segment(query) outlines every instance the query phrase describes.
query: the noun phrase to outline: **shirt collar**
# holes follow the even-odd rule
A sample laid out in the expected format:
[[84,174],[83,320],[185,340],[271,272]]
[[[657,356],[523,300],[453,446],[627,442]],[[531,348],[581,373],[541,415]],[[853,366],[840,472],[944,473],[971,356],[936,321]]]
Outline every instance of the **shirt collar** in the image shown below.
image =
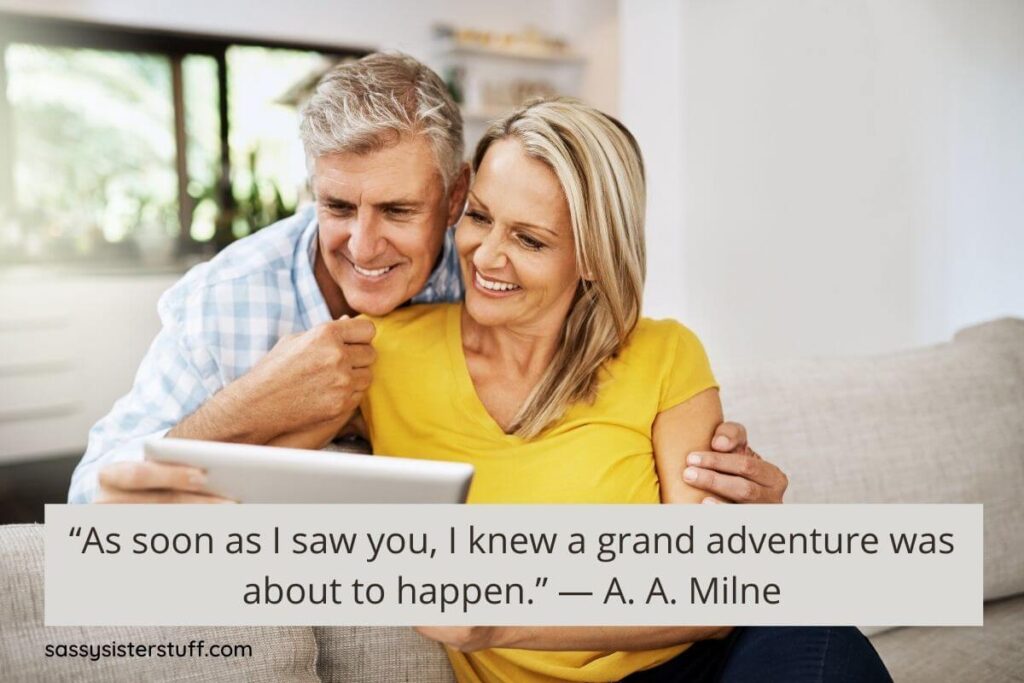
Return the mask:
[[300,317],[307,329],[332,320],[329,309],[317,283],[314,270],[318,247],[318,223],[314,206],[307,208],[308,216],[302,216],[307,222],[296,247],[295,260],[296,265],[293,277]]
[[461,275],[454,237],[455,227],[450,227],[446,231],[440,255],[434,268],[423,289],[411,299],[411,303],[427,303],[445,299],[445,294],[453,290],[460,291]]

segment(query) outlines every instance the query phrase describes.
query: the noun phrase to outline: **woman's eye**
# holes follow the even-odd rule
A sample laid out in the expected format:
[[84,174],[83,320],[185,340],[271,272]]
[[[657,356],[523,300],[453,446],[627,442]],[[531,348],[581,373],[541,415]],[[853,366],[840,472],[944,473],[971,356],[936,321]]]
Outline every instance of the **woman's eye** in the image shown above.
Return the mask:
[[545,246],[543,243],[528,235],[519,235],[519,239],[522,245],[528,249],[536,251],[541,249]]
[[483,225],[487,223],[488,221],[486,216],[479,212],[471,210],[467,212],[467,216],[475,223]]

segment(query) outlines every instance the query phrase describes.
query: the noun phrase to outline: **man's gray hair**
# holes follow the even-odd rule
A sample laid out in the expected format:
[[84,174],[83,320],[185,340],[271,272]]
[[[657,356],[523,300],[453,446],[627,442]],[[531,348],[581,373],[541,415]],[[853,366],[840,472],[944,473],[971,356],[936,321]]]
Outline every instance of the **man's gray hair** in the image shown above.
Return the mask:
[[300,131],[308,166],[311,170],[318,157],[337,152],[368,153],[382,149],[404,135],[425,134],[429,140],[447,193],[463,164],[463,125],[460,112],[441,78],[430,68],[410,56],[400,53],[373,53],[357,61],[338,65],[324,75],[312,96],[302,109]]

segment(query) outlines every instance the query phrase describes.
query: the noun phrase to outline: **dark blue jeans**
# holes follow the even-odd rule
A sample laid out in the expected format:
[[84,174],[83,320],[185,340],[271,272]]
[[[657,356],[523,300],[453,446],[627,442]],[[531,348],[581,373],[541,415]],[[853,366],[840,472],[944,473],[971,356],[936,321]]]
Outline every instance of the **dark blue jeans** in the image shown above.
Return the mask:
[[867,683],[884,682],[891,683],[892,679],[874,648],[858,630],[852,627],[745,627],[734,629],[728,638],[697,642],[678,656],[654,668],[635,673],[623,679],[623,683],[682,683],[720,681],[724,683],[810,683]]

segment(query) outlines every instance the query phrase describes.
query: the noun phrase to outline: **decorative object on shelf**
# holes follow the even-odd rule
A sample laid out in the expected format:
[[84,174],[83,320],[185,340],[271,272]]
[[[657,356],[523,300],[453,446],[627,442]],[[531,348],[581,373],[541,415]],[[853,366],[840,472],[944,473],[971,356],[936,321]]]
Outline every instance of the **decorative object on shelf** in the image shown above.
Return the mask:
[[511,34],[447,25],[438,25],[433,28],[437,50],[434,64],[444,79],[454,100],[460,105],[464,118],[467,149],[472,149],[489,121],[499,118],[530,99],[560,95],[579,96],[585,60],[573,52],[567,41],[562,38],[545,34],[532,27]]
[[434,27],[435,38],[450,42],[451,47],[459,49],[478,49],[499,54],[503,53],[511,56],[560,59],[573,58],[568,43],[562,38],[545,34],[534,27],[528,27],[521,32],[503,33],[439,24]]

